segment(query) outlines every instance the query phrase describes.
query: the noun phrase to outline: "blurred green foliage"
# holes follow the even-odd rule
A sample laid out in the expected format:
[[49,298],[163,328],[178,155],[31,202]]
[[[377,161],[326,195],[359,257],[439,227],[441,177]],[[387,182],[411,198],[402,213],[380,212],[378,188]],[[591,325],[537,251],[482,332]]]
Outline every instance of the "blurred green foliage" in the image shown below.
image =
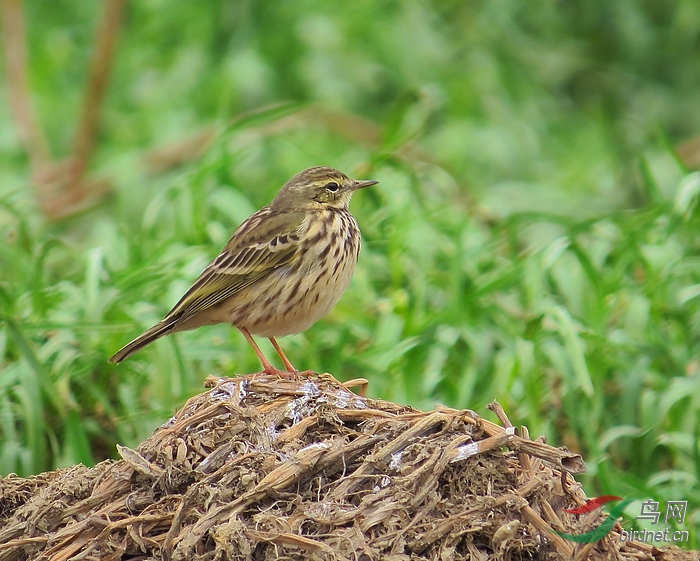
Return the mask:
[[[700,132],[700,5],[695,0],[562,3],[536,1],[233,2],[173,3],[153,0],[129,3],[103,114],[99,149],[91,169],[115,183],[114,197],[94,210],[58,223],[46,223],[38,212],[29,183],[28,165],[6,102],[0,107],[0,473],[26,473],[114,456],[114,444],[136,445],[200,388],[205,376],[253,372],[259,364],[238,331],[222,325],[163,339],[116,368],[105,361],[117,348],[161,318],[247,215],[268,202],[287,177],[308,166],[323,164],[382,181],[380,186],[356,195],[351,207],[363,230],[364,246],[353,284],[334,311],[307,332],[282,341],[293,363],[342,378],[368,377],[370,394],[427,408],[438,402],[480,412],[491,399],[499,399],[514,422],[582,453],[590,472],[582,479],[589,494],[689,501],[686,523],[695,546],[700,519],[700,177],[683,167],[670,146]],[[64,156],[73,135],[100,2],[27,0],[32,99],[55,154]],[[142,159],[143,150],[177,142],[211,125],[220,131],[210,149],[184,168],[152,174]]]

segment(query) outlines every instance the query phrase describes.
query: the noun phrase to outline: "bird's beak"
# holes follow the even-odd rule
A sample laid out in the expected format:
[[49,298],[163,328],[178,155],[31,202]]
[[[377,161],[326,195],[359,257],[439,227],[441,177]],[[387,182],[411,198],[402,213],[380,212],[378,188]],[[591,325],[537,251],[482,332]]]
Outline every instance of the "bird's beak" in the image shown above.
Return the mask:
[[355,181],[351,188],[352,191],[371,186],[380,183],[376,180],[358,180],[360,181]]

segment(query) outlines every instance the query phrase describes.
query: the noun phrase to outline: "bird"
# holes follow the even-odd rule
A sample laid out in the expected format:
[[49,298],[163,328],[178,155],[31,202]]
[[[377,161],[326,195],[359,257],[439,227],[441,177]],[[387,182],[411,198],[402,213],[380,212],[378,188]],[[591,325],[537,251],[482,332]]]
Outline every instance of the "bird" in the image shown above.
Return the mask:
[[[253,214],[238,227],[221,252],[204,270],[163,319],[115,353],[108,361],[118,364],[135,352],[166,335],[221,323],[228,323],[237,328],[252,347],[266,373],[287,377],[298,371],[287,358],[276,338],[305,331],[333,308],[350,283],[359,255],[361,240],[359,226],[347,207],[355,191],[377,184],[377,180],[354,180],[333,167],[315,166],[300,172],[287,181],[269,204]],[[262,352],[252,335],[268,338],[284,365],[285,370],[275,368]]]

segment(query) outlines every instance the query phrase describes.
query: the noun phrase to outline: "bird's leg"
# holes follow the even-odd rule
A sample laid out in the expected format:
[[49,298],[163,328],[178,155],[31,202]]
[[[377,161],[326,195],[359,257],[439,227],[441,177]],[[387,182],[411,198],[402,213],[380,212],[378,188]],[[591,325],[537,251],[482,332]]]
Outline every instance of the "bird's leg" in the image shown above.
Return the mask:
[[245,328],[236,326],[242,333],[255,352],[263,367],[263,371],[268,374],[273,374],[281,376],[288,375],[288,372],[277,369],[268,361],[257,344],[252,337],[249,331]]
[[269,339],[279,356],[284,363],[286,368],[289,373],[293,373],[305,376],[309,378],[313,377],[315,374],[312,370],[299,371],[293,366],[281,348],[276,339],[271,337]]
[[271,342],[277,353],[283,362],[288,372],[298,372],[286,356],[274,337],[270,337],[269,340]]

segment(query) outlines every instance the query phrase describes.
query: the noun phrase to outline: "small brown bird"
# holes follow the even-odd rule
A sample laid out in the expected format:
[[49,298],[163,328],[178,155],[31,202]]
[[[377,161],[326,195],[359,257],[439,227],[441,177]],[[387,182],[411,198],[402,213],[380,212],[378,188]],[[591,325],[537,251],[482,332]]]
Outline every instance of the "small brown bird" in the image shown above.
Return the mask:
[[[360,248],[360,230],[348,207],[353,191],[379,183],[373,180],[352,180],[339,171],[329,167],[314,167],[298,173],[285,184],[271,203],[252,215],[240,225],[217,258],[208,265],[181,299],[163,319],[112,356],[110,362],[119,363],[136,351],[165,335],[220,323],[230,323],[241,331],[256,353],[266,373],[284,374],[296,371],[274,338],[304,331],[332,309],[348,286],[355,268]],[[286,372],[272,367],[250,334],[268,337],[284,364]]]

